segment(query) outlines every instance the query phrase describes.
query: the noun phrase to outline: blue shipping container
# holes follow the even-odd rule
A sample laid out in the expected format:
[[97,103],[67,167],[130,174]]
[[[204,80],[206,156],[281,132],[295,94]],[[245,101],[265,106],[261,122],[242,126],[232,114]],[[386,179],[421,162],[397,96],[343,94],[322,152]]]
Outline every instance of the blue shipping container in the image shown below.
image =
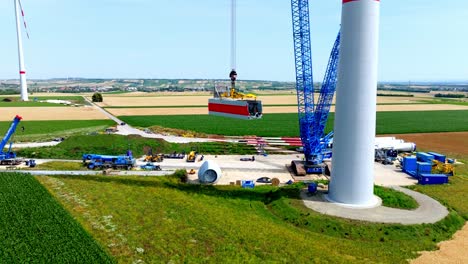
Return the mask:
[[422,173],[428,173],[430,174],[432,170],[432,163],[422,162],[417,162],[417,169],[418,175]]
[[417,169],[416,157],[414,156],[408,156],[403,158],[403,171],[407,172],[410,171],[416,171]]
[[254,188],[255,186],[255,184],[253,180],[242,180],[241,184],[242,188]]
[[417,175],[416,171],[406,171],[407,174],[414,178],[418,178]]
[[428,154],[433,155],[435,160],[439,161],[443,163],[447,162],[446,161],[446,156],[438,153],[432,152],[428,152]]
[[421,174],[419,179],[418,182],[418,183],[422,185],[435,184],[443,184],[448,183],[448,176],[443,174]]
[[415,155],[417,156],[417,160],[423,162],[432,162],[432,161],[434,158],[434,156],[424,152],[419,152]]

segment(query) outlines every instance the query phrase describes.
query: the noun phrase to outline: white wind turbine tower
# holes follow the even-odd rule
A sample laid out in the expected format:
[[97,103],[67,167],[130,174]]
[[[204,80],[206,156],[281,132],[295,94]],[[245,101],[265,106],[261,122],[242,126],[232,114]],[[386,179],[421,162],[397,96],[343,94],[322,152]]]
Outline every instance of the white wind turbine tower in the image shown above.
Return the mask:
[[23,23],[26,30],[26,33],[29,39],[29,33],[28,35],[26,23],[24,19],[24,13],[20,0],[14,0],[15,10],[16,23],[17,33],[18,51],[19,63],[20,83],[21,91],[21,100],[24,101],[28,101],[28,94],[26,76],[26,72],[24,64],[24,59],[22,41],[19,11],[20,12],[23,19]]

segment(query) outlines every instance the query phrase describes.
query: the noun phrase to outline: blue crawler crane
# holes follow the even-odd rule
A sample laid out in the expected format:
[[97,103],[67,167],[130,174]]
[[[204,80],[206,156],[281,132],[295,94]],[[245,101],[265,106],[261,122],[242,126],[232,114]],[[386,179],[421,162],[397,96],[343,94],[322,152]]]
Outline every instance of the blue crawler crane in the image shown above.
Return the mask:
[[309,9],[308,0],[291,0],[292,13],[296,77],[296,86],[298,102],[299,125],[301,138],[305,157],[305,161],[292,161],[291,166],[296,175],[304,175],[307,173],[324,173],[325,167],[323,160],[331,157],[331,140],[334,132],[324,136],[324,132],[333,98],[336,89],[337,75],[337,70],[339,58],[340,35],[339,32],[331,53],[324,80],[321,87],[320,95],[316,105],[314,101],[314,94],[310,32]]
[[17,115],[13,120],[9,128],[0,143],[0,164],[3,165],[9,165],[17,163],[16,158],[16,153],[15,153],[11,151],[12,143],[11,141],[7,152],[3,151],[6,145],[15,132],[18,125],[22,118],[21,116]]

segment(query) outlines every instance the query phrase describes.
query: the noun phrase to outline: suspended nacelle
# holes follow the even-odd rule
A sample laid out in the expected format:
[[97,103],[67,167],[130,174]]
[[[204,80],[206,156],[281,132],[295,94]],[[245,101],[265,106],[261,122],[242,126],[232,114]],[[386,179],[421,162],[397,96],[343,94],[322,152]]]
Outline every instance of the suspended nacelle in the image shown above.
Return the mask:
[[245,119],[258,119],[262,117],[262,102],[258,100],[239,100],[223,98],[210,98],[208,106],[209,114],[214,115],[234,118]]
[[203,163],[198,172],[198,178],[200,182],[200,183],[213,184],[217,183],[218,181],[221,177],[222,176],[220,167],[214,162],[208,160]]

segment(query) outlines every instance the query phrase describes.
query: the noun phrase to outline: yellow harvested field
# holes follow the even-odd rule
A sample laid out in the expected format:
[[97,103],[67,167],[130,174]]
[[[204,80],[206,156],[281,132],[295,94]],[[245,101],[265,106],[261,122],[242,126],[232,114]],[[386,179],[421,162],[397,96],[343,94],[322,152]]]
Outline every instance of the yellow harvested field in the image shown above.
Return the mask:
[[108,94],[104,94],[105,97],[151,97],[172,96],[212,96],[212,92],[169,92],[163,91],[165,92],[134,92],[122,93]]
[[[169,95],[161,96],[161,94],[151,93],[133,93],[123,96],[120,94],[111,96],[105,95],[103,103],[99,103],[100,106],[105,107],[128,106],[200,106],[207,105],[208,100],[213,96],[207,95],[201,95],[191,96],[187,95],[183,96],[179,95],[180,96]],[[274,96],[270,95],[258,96],[258,98],[265,105],[293,105],[297,104],[297,99],[296,95],[280,95]],[[378,104],[410,104],[415,103],[422,98],[408,97],[378,97],[377,100]],[[314,99],[318,100],[318,94],[316,94]]]
[[212,96],[159,96],[151,97],[147,96],[141,97],[130,97],[127,96],[123,97],[104,97],[104,102],[98,104],[102,107],[115,106],[183,106],[204,105],[208,105],[208,100]]
[[1,109],[2,113],[0,117],[0,121],[11,121],[16,114],[22,116],[24,121],[47,120],[97,120],[108,119],[104,114],[97,110],[93,107],[7,107]]
[[[105,109],[112,114],[118,116],[147,115],[201,115],[208,114],[207,107],[198,107],[194,108],[113,108]],[[381,112],[388,111],[420,111],[443,110],[468,110],[468,106],[455,105],[429,104],[410,104],[406,105],[381,105],[377,106],[377,111]],[[264,107],[263,114],[276,113],[297,113],[297,107],[293,106],[276,106],[274,107]],[[330,112],[334,112],[334,107],[332,107]]]
[[162,115],[207,115],[208,111],[207,107],[198,107],[194,108],[110,108],[105,110],[115,116],[128,116],[139,115],[143,116]]

